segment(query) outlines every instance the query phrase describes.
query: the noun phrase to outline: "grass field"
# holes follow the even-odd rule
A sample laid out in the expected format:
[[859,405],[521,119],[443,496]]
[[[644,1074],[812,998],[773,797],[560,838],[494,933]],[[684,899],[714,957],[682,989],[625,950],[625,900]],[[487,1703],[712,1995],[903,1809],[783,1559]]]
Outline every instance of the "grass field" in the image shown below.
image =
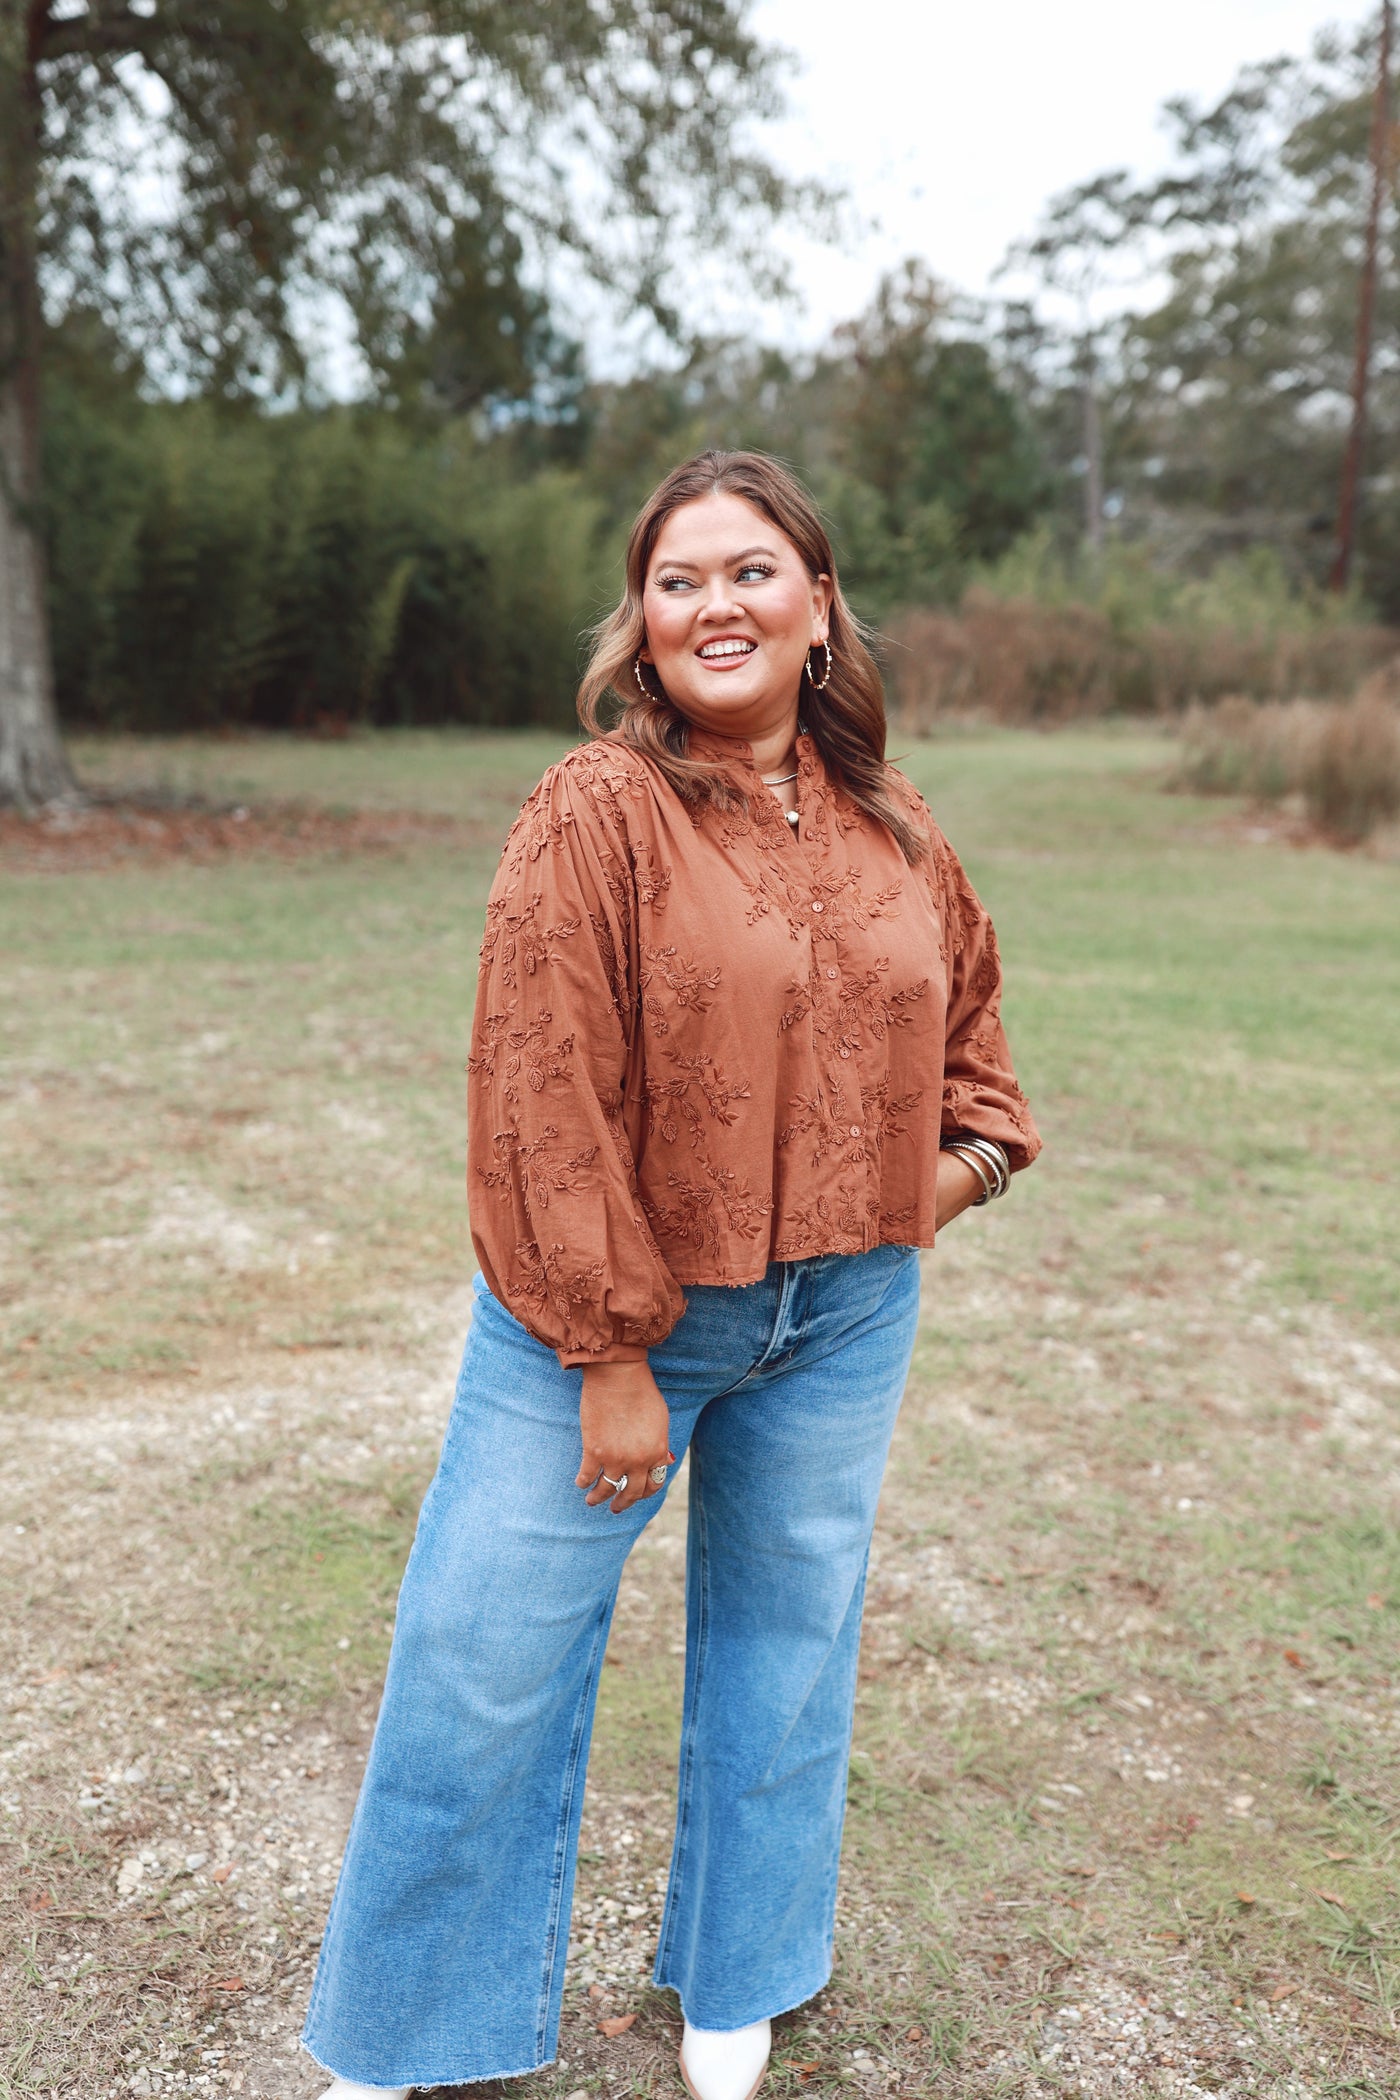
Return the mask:
[[[879,1527],[865,1642],[836,1979],[781,2027],[772,2100],[795,2094],[1384,2096],[1400,2091],[1400,1677],[1400,1410],[1394,1258],[1400,871],[1381,860],[1259,840],[1229,807],[1160,792],[1171,755],[1149,735],[1078,729],[1051,736],[972,731],[915,746],[906,758],[995,913],[1009,967],[1008,1026],[1047,1152],[1004,1204],[960,1222],[926,1261],[923,1326]],[[421,736],[330,743],[88,744],[78,754],[89,781],[148,801],[59,829],[0,828],[1,1340],[5,1417],[0,1502],[8,1726],[0,1750],[6,1929],[0,2097],[182,2093],[304,2100],[320,2088],[292,2042],[375,1703],[398,1574],[445,1415],[468,1296],[461,1077],[482,903],[509,815],[557,747],[541,737]],[[644,1982],[666,1853],[679,1686],[681,1506],[673,1502],[639,1547],[625,1579],[594,1751],[562,2064],[515,2090],[530,2099],[674,2092],[675,2005]]]

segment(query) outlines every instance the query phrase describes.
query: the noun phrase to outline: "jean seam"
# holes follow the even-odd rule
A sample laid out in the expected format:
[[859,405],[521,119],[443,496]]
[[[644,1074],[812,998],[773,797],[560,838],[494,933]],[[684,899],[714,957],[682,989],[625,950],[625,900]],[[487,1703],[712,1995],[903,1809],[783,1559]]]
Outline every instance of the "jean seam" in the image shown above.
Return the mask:
[[670,1958],[681,1904],[681,1894],[688,1853],[696,1728],[705,1671],[709,1618],[709,1554],[700,1474],[692,1443],[691,1458],[692,1491],[687,1521],[695,1525],[697,1539],[698,1593],[694,1675],[678,1765],[676,1835],[665,1909],[653,1973],[658,1986],[664,1985],[664,1970]]
[[554,1973],[558,1950],[563,1887],[566,1879],[571,1818],[590,1701],[589,1695],[600,1669],[611,1616],[611,1605],[600,1616],[580,1696],[560,1798],[560,1812],[553,1869],[537,2025],[537,2053],[543,2058],[546,2052],[551,2008],[554,1996]]
[[[825,1908],[824,1940],[828,1965],[834,1961],[835,1926],[841,1863],[849,1802],[849,1774],[853,1750],[856,1716],[854,1695],[850,1707],[850,1717],[843,1768],[845,1776],[839,1822],[828,1881]],[[868,1582],[871,1547],[868,1543],[848,1609],[856,1609],[858,1616],[856,1652],[853,1661],[853,1674],[858,1675],[860,1651],[864,1630],[864,1605]]]

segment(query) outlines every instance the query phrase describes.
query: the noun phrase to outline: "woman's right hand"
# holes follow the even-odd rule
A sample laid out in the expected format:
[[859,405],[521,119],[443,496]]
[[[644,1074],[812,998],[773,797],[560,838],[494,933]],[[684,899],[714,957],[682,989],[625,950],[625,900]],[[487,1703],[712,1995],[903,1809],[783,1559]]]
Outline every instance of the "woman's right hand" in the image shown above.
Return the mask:
[[[609,1500],[614,1513],[626,1510],[638,1500],[657,1493],[663,1483],[650,1480],[651,1469],[675,1463],[669,1445],[669,1410],[645,1360],[592,1364],[584,1368],[580,1418],[583,1452],[576,1486],[587,1489],[586,1502],[593,1507]],[[627,1486],[620,1493],[608,1485],[603,1476],[619,1481],[626,1474]]]

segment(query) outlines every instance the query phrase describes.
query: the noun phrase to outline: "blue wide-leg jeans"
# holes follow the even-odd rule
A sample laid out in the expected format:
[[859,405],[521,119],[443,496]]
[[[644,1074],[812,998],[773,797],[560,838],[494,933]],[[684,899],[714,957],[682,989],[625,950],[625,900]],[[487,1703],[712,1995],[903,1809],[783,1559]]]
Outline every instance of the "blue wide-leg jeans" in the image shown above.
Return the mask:
[[[647,1498],[621,1514],[587,1506],[578,1487],[580,1383],[476,1279],[476,1306],[439,1467],[424,1502],[400,1597],[384,1697],[315,1979],[303,2040],[322,2066],[366,2085],[433,2086],[525,2073],[553,2059],[560,2015],[582,1792],[599,1675],[623,1562],[664,1497]],[[649,1361],[670,1410],[672,1452],[690,1457],[685,1696],[676,1834],[655,1974],[698,2027],[729,2030],[794,2007],[828,1980],[866,1565],[882,1474],[912,1351],[919,1292],[916,1249],[891,1246],[774,1265],[754,1285],[690,1287],[685,1315]]]

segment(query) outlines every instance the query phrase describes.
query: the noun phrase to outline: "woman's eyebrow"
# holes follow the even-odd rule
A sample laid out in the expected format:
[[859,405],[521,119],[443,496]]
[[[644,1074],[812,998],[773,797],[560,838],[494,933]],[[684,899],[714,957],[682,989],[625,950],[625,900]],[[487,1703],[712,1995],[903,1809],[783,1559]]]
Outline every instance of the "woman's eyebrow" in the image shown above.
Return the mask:
[[[775,561],[779,558],[774,549],[762,545],[756,545],[744,549],[726,558],[723,566],[731,567],[756,554],[762,554]],[[697,572],[704,565],[681,558],[662,561],[657,564],[658,571],[681,569],[689,569]]]

